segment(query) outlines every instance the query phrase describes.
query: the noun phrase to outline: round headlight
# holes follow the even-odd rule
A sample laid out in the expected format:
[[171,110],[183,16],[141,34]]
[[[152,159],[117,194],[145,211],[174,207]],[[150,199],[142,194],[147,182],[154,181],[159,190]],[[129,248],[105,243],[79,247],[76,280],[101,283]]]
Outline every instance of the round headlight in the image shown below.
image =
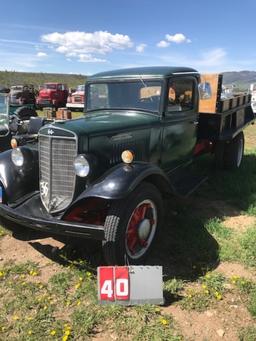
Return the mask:
[[81,177],[85,177],[89,174],[90,168],[89,164],[85,157],[83,155],[79,155],[75,158],[74,162],[74,166],[76,175],[77,175]]
[[21,148],[16,148],[12,150],[11,155],[12,163],[13,161],[14,165],[19,166],[19,167],[23,165],[24,161],[24,157],[21,150],[19,149]]

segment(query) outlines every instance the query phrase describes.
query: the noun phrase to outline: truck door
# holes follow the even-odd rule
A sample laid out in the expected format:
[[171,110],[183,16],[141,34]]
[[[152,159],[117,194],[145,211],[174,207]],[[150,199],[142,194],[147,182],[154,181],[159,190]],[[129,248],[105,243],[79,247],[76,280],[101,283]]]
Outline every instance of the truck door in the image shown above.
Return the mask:
[[177,167],[192,159],[193,151],[196,141],[198,118],[198,95],[197,78],[190,76],[182,76],[175,78],[171,78],[168,83],[167,94],[167,100],[163,122],[164,126],[163,131],[162,156],[161,160],[163,168],[168,172]]

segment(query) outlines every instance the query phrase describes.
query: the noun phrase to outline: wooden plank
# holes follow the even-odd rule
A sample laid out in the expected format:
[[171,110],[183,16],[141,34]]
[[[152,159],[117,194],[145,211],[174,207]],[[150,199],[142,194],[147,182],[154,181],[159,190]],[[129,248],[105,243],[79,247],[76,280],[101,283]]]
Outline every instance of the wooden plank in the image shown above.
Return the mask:
[[200,98],[199,103],[199,112],[204,113],[215,113],[217,112],[217,108],[218,102],[220,98],[221,91],[222,75],[218,74],[202,74],[201,77],[201,83],[207,83],[210,85],[211,91],[211,97],[209,98]]

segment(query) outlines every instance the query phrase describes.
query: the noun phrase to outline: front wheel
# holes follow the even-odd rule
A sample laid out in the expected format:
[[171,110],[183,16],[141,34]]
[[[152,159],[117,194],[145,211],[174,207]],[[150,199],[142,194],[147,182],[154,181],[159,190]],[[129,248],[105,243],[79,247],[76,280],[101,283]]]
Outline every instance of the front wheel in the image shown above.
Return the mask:
[[157,188],[153,185],[149,183],[142,183],[124,200],[117,201],[112,203],[105,221],[105,239],[103,242],[103,251],[106,262],[110,265],[135,264],[141,264],[152,248],[152,246],[163,217],[163,203],[161,195]]

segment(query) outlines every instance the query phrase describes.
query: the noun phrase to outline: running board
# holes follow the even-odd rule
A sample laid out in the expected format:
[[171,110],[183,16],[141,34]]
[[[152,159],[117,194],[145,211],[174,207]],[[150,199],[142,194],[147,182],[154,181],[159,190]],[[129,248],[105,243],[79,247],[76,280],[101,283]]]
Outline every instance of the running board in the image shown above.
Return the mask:
[[191,194],[202,184],[208,179],[208,176],[202,175],[187,174],[186,176],[179,178],[179,180],[172,182],[175,192],[176,195],[184,197],[187,197]]

